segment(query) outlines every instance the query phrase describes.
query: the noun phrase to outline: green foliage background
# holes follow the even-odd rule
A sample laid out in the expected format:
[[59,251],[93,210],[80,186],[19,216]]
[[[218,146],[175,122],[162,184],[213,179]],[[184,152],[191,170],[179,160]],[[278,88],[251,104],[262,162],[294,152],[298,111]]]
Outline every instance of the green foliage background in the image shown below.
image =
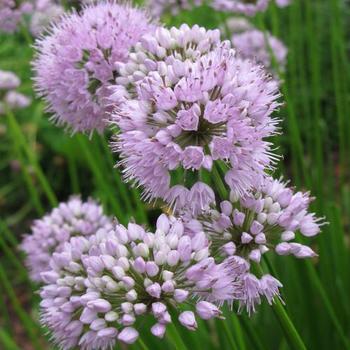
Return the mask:
[[[291,6],[283,10],[271,5],[266,13],[257,16],[253,21],[261,29],[268,29],[289,47],[288,64],[282,89],[285,103],[279,114],[282,120],[283,134],[274,138],[279,153],[285,155],[276,172],[289,178],[298,189],[309,189],[317,198],[312,208],[330,223],[312,243],[320,258],[310,261],[299,261],[293,258],[271,256],[272,267],[284,285],[283,296],[288,313],[309,349],[350,349],[350,258],[349,247],[350,185],[350,70],[349,51],[350,47],[349,4],[341,0],[293,0]],[[90,140],[85,136],[77,135],[72,137],[50,123],[42,101],[37,99],[25,110],[0,117],[0,349],[52,349],[45,330],[38,323],[38,298],[23,266],[23,257],[16,248],[22,234],[28,230],[32,219],[38,217],[72,193],[82,193],[84,198],[91,196],[100,199],[108,213],[113,214],[124,224],[133,216],[140,223],[153,223],[157,210],[141,202],[139,193],[122,183],[119,170],[112,168],[116,161],[108,147],[108,135],[103,138],[96,135]],[[227,321],[200,323],[199,331],[192,333],[174,324],[163,341],[155,339],[148,331],[148,323],[140,325],[142,337],[131,349],[220,349],[259,350],[288,349],[289,345],[269,305],[263,304],[252,318],[244,314],[226,313]],[[30,62],[33,54],[31,39],[23,29],[15,35],[0,35],[0,69],[15,71],[23,80],[20,91],[33,96]],[[163,20],[169,25],[178,25],[184,22],[214,28],[222,25],[228,14],[218,14],[206,6]]]

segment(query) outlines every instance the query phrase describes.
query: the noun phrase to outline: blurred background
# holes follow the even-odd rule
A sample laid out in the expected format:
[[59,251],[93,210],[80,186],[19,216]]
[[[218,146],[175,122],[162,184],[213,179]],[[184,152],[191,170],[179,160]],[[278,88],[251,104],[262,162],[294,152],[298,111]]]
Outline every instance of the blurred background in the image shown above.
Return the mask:
[[[271,259],[277,276],[283,283],[283,297],[289,314],[309,349],[350,349],[350,254],[349,250],[350,194],[350,3],[342,0],[292,0],[290,7],[278,8],[273,1],[266,12],[258,14],[249,21],[260,30],[268,30],[288,47],[287,64],[281,88],[284,104],[279,113],[283,133],[275,138],[274,143],[279,146],[277,152],[284,156],[278,165],[277,173],[290,180],[297,189],[308,190],[317,198],[312,209],[320,216],[324,216],[329,223],[311,245],[320,257],[311,261],[301,261],[287,257]],[[137,222],[152,225],[159,210],[141,202],[139,193],[122,182],[119,170],[114,168],[117,158],[110,152],[108,144],[109,135],[98,136],[70,135],[51,123],[43,102],[34,96],[31,65],[34,39],[26,24],[29,19],[25,17],[19,30],[12,34],[0,32],[0,69],[12,71],[20,77],[22,83],[17,90],[34,100],[28,107],[0,114],[0,349],[9,350],[15,349],[28,350],[54,349],[45,330],[40,327],[38,320],[38,296],[34,291],[38,288],[30,282],[23,264],[23,255],[16,249],[22,235],[29,231],[32,220],[41,216],[60,201],[66,201],[71,194],[81,194],[84,199],[91,196],[100,200],[108,214],[115,215],[121,223],[126,223],[133,216]],[[207,324],[201,323],[198,331],[194,333],[172,326],[164,341],[158,340],[149,335],[142,338],[142,342],[129,347],[136,349],[273,349],[289,349],[281,329],[268,305],[263,304],[252,317],[227,313],[228,322],[213,321]],[[198,24],[207,28],[223,28],[223,37],[228,34],[226,23],[231,14],[216,12],[205,5],[189,10],[182,10],[176,15],[165,14],[161,20],[167,25]]]

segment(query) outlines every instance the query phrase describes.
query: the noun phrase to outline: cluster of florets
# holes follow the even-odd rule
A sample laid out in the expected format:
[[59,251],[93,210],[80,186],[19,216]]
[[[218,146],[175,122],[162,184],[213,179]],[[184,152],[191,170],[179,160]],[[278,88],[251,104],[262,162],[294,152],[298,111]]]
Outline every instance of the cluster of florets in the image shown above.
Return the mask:
[[251,29],[241,33],[233,34],[232,40],[233,46],[243,58],[254,60],[258,63],[263,65],[269,72],[276,76],[279,71],[283,71],[285,70],[287,54],[288,51],[286,47],[280,40],[268,33],[265,33],[256,29]]
[[32,5],[28,0],[18,5],[15,0],[1,0],[0,5],[0,32],[3,31],[3,32],[12,33],[16,31],[20,22],[21,22],[23,15],[30,13],[32,10]]
[[212,6],[216,9],[222,11],[227,11],[237,13],[241,13],[248,16],[254,16],[257,12],[261,12],[265,11],[268,5],[269,0],[212,0]]
[[73,13],[66,16],[57,24],[51,27],[49,35],[40,39],[37,43],[38,55],[34,63],[36,87],[38,91],[48,102],[50,111],[54,113],[54,120],[61,124],[67,125],[72,131],[102,131],[109,116],[107,98],[110,94],[109,87],[117,75],[114,63],[126,60],[131,46],[136,43],[141,36],[154,28],[144,12],[126,5],[117,4],[115,1],[103,2],[96,5],[85,7],[81,13]]
[[31,234],[26,235],[21,245],[21,249],[27,254],[26,259],[26,265],[30,272],[30,276],[33,281],[42,282],[40,274],[50,268],[49,263],[53,253],[62,251],[64,244],[74,236],[89,236],[95,233],[100,228],[104,228],[108,229],[111,225],[111,220],[103,214],[103,210],[101,206],[92,200],[84,202],[78,197],[72,197],[68,202],[62,203],[56,208],[39,220],[35,221],[31,229]]
[[21,82],[17,75],[12,72],[8,71],[4,71],[0,70],[0,115],[6,113],[6,108],[13,109],[19,109],[24,108],[30,105],[31,99],[24,95],[14,90],[20,86]]
[[247,263],[238,257],[229,259],[222,263],[216,265],[213,258],[208,257],[208,243],[203,231],[191,238],[185,235],[182,222],[172,217],[168,217],[163,214],[158,219],[155,233],[149,232],[139,225],[130,223],[127,228],[118,224],[112,230],[101,229],[91,238],[79,237],[72,238],[65,246],[62,252],[53,254],[51,262],[51,270],[41,274],[46,285],[41,289],[41,321],[52,330],[55,341],[64,349],[69,349],[79,345],[81,349],[106,349],[113,346],[117,340],[130,344],[136,341],[139,335],[134,322],[143,316],[152,315],[156,322],[150,329],[153,335],[162,338],[171,319],[169,308],[177,311],[179,323],[190,330],[195,330],[197,326],[195,314],[205,320],[222,315],[219,306],[225,302],[241,301],[242,305],[250,305],[256,286],[260,288],[254,298],[259,298],[259,293],[268,296],[274,292],[269,286],[270,276],[265,276],[254,285],[248,281],[254,279],[247,271]]
[[310,258],[317,255],[311,248],[294,241],[298,232],[307,237],[313,237],[319,233],[323,220],[308,211],[311,200],[309,193],[295,192],[281,181],[267,178],[259,188],[240,198],[231,193],[230,200],[221,202],[219,210],[213,209],[201,215],[199,219],[211,243],[211,250],[217,252],[223,257],[237,255],[249,260],[259,263],[263,254],[272,249],[279,255],[293,255],[298,258]]
[[203,2],[203,0],[147,0],[146,6],[147,5],[150,9],[151,13],[156,17],[158,17],[165,13],[169,13],[173,15],[177,15],[180,10],[189,10],[193,8],[193,7],[200,6]]
[[37,37],[44,32],[46,28],[47,28],[60,18],[64,14],[64,9],[62,5],[57,4],[52,0],[36,0],[35,6],[30,22],[30,30],[33,36]]
[[[226,181],[239,193],[243,193],[264,174],[264,169],[272,165],[274,158],[270,151],[270,143],[264,140],[275,133],[277,121],[270,116],[279,105],[277,84],[268,78],[262,68],[238,57],[226,41],[212,50],[193,62],[170,58],[162,65],[161,70],[149,72],[146,76],[136,82],[136,96],[127,99],[120,107],[113,118],[122,131],[117,137],[116,149],[121,153],[126,178],[133,180],[144,187],[147,196],[151,198],[160,197],[171,203],[187,202],[194,182],[192,174],[196,175],[202,170],[211,170],[215,161],[227,162],[231,168],[226,175]],[[177,169],[182,169],[184,174],[179,182],[171,173]]]

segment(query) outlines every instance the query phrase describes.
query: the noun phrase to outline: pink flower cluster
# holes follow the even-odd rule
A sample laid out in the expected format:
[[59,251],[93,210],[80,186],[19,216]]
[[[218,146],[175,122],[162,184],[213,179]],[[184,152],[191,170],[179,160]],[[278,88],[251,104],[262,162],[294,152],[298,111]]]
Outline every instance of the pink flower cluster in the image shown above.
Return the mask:
[[54,113],[53,119],[59,124],[65,125],[74,132],[79,131],[89,132],[96,130],[101,132],[105,127],[111,111],[106,104],[110,86],[116,76],[115,62],[126,61],[131,46],[136,43],[142,35],[152,30],[153,26],[143,11],[133,8],[128,5],[121,5],[116,2],[103,1],[99,4],[85,7],[81,13],[73,13],[62,18],[60,22],[50,28],[50,34],[37,40],[37,57],[34,64],[36,87],[39,94],[44,96],[49,106],[49,110]]
[[0,5],[0,32],[2,31],[8,33],[12,33],[16,31],[21,20],[23,15],[28,14],[32,9],[32,4],[28,1],[24,2],[18,6],[16,0],[1,0]]
[[249,310],[253,310],[263,295],[270,301],[278,292],[280,283],[271,276],[266,275],[259,280],[248,272],[248,263],[239,257],[231,257],[221,263],[215,263],[214,259],[208,256],[209,252],[208,242],[204,233],[200,232],[191,238],[184,234],[184,227],[181,221],[163,214],[158,218],[155,232],[150,232],[141,226],[131,223],[126,227],[118,225],[112,228],[102,228],[90,237],[73,237],[64,247],[60,253],[53,253],[50,264],[51,270],[41,273],[44,284],[41,290],[41,319],[52,331],[55,342],[64,349],[70,349],[78,346],[83,350],[112,348],[117,340],[130,344],[137,340],[139,333],[135,325],[137,320],[150,314],[155,321],[150,330],[155,337],[163,338],[167,325],[173,321],[168,308],[176,309],[179,323],[193,332],[197,327],[196,316],[206,320],[216,317],[221,317],[220,305],[226,302],[230,304],[236,301]]

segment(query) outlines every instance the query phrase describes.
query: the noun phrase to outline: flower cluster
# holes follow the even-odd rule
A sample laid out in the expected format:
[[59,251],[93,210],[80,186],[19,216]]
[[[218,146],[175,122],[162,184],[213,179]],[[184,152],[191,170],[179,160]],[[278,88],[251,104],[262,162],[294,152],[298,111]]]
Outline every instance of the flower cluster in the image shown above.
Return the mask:
[[[264,175],[264,170],[273,164],[274,157],[270,150],[270,143],[264,139],[275,133],[277,121],[270,116],[279,105],[277,84],[267,77],[263,69],[247,60],[240,59],[229,46],[229,42],[225,42],[193,62],[169,59],[162,67],[164,71],[152,71],[136,83],[136,95],[126,100],[119,108],[114,119],[122,131],[117,137],[116,148],[121,155],[126,179],[133,180],[144,187],[147,198],[159,197],[176,206],[180,203],[188,202],[197,197],[202,197],[201,192],[211,193],[209,197],[213,197],[210,190],[198,186],[198,173],[203,170],[211,170],[214,162],[219,161],[227,162],[231,168],[226,176],[227,181],[237,192],[242,194]],[[173,170],[182,170],[183,173],[177,180]]]
[[133,8],[128,5],[121,5],[114,2],[103,2],[98,4],[85,7],[80,14],[73,13],[62,18],[60,22],[52,26],[49,35],[37,41],[37,48],[38,54],[34,64],[36,87],[38,91],[48,102],[50,111],[54,113],[53,119],[60,124],[67,125],[72,131],[102,131],[109,116],[108,104],[106,105],[110,85],[116,76],[115,63],[127,60],[129,49],[144,34],[152,30],[153,26],[143,11]]
[[263,32],[256,29],[251,29],[238,34],[234,34],[232,38],[233,47],[237,50],[242,57],[253,60],[261,64],[271,73],[275,76],[277,75],[276,68],[273,64],[273,59],[278,67],[277,71],[284,71],[286,64],[287,53],[288,51],[284,44],[280,40],[268,33],[266,34]]
[[212,5],[215,9],[222,11],[227,11],[237,13],[241,13],[248,16],[254,16],[257,12],[261,12],[265,11],[268,5],[269,0],[213,0]]
[[14,90],[21,84],[21,82],[17,75],[12,72],[8,71],[4,71],[0,70],[0,115],[6,113],[6,107],[10,109],[20,109],[29,106],[31,102],[30,98]]
[[172,15],[176,15],[181,9],[185,9],[188,10],[194,8],[192,7],[200,6],[203,2],[203,0],[152,0],[148,0],[147,5],[150,9],[152,14],[156,17],[160,16],[164,13],[168,13],[169,11]]
[[267,177],[262,185],[249,194],[239,198],[233,192],[230,197],[230,201],[226,200],[220,203],[220,209],[213,208],[200,216],[199,221],[203,224],[203,229],[211,243],[211,251],[219,253],[222,257],[236,255],[255,262],[259,263],[263,254],[272,249],[279,255],[287,255],[291,254],[298,258],[309,258],[317,255],[311,248],[294,241],[298,232],[307,237],[312,237],[318,234],[323,220],[308,211],[311,200],[309,193],[295,192],[283,182]]
[[2,31],[8,33],[12,33],[16,31],[18,26],[22,19],[22,16],[31,12],[32,10],[32,4],[28,1],[24,2],[18,6],[16,0],[1,0],[0,5],[0,32]]
[[93,234],[100,228],[104,228],[108,229],[111,225],[111,220],[103,214],[103,208],[95,202],[91,200],[84,202],[78,197],[72,197],[67,203],[61,203],[48,214],[39,220],[35,221],[31,229],[31,234],[26,235],[21,245],[21,249],[27,254],[26,261],[26,265],[30,272],[30,276],[33,281],[42,282],[40,274],[48,270],[51,257],[54,252],[59,252],[63,249],[65,242],[69,241],[72,236],[89,236]]
[[184,228],[181,221],[163,214],[158,219],[155,233],[149,232],[139,225],[131,223],[126,227],[117,224],[113,229],[100,229],[90,238],[74,237],[65,246],[62,252],[53,254],[51,262],[51,270],[40,274],[45,283],[41,290],[41,321],[52,330],[55,341],[64,349],[69,349],[79,345],[81,349],[106,349],[113,346],[117,340],[130,344],[136,341],[139,335],[134,322],[146,315],[153,315],[155,323],[150,330],[153,335],[162,338],[171,319],[169,309],[177,310],[179,322],[189,330],[195,330],[197,326],[195,314],[205,320],[222,315],[218,306],[226,301],[231,303],[236,300],[249,307],[259,301],[259,293],[268,297],[279,292],[269,286],[274,284],[270,276],[264,276],[260,281],[247,273],[247,263],[241,258],[232,258],[220,264],[215,264],[214,260],[208,256],[208,245],[204,234],[200,232],[192,238],[184,234]]
[[33,36],[37,37],[45,31],[45,29],[49,27],[53,22],[58,20],[64,13],[64,9],[61,5],[57,4],[51,0],[37,0],[35,6],[34,11],[31,17],[30,24],[30,30]]

